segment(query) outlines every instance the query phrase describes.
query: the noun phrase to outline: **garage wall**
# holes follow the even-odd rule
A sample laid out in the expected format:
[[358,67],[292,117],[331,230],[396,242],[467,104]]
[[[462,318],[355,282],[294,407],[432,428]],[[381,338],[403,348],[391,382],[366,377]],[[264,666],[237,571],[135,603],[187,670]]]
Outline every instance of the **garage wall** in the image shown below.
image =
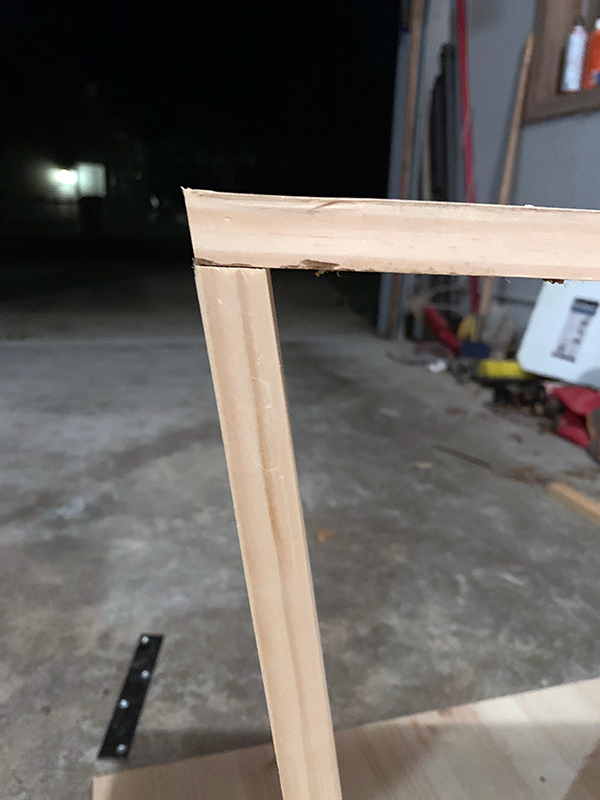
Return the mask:
[[[497,202],[506,147],[524,40],[533,27],[536,0],[469,0],[470,64],[477,198],[479,202]],[[581,208],[600,208],[600,112],[590,112],[527,125],[523,128],[520,153],[514,178],[512,203]],[[507,299],[520,327],[524,327],[542,282],[524,279],[498,280],[498,293]]]

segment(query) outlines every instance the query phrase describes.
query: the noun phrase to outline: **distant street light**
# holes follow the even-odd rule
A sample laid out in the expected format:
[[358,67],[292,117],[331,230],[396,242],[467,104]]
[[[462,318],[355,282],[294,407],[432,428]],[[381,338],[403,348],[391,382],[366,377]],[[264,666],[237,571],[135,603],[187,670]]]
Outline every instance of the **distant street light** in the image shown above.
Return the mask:
[[58,182],[64,185],[72,185],[77,183],[78,178],[76,170],[61,169],[56,173],[56,178]]

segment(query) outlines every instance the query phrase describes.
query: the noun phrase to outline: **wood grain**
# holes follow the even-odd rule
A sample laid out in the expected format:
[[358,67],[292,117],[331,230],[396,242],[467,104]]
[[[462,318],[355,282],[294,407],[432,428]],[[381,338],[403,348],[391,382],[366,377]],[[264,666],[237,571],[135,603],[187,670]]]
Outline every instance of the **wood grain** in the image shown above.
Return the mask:
[[555,498],[595,524],[600,525],[600,502],[592,499],[564,483],[556,482],[552,482],[548,484],[548,492]]
[[[588,681],[377,723],[336,734],[345,800],[600,800],[598,777],[600,732],[600,679]],[[268,745],[153,767],[97,778],[94,782],[93,800],[282,800],[276,781],[272,746]]]
[[560,279],[600,280],[600,211],[587,211],[393,200],[338,199],[233,194],[184,190],[196,264],[252,267],[479,275]]
[[201,268],[196,270],[197,286],[224,444],[251,609],[284,800],[340,800],[339,778],[307,547],[295,465],[269,275],[268,271],[248,269]]

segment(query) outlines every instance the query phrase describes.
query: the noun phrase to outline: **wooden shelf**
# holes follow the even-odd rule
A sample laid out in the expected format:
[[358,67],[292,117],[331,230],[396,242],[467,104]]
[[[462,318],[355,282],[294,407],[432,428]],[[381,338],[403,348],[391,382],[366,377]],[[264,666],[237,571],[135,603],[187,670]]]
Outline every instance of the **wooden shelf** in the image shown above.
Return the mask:
[[558,93],[547,99],[528,105],[524,121],[528,123],[565,115],[600,110],[600,86],[592,89],[571,93]]
[[[535,25],[534,29],[535,43],[523,122],[529,123],[564,115],[600,110],[600,87],[573,93],[560,93],[559,90],[564,50],[574,19],[581,10],[581,0],[537,0]],[[600,12],[600,6],[596,1],[592,10],[594,16]]]

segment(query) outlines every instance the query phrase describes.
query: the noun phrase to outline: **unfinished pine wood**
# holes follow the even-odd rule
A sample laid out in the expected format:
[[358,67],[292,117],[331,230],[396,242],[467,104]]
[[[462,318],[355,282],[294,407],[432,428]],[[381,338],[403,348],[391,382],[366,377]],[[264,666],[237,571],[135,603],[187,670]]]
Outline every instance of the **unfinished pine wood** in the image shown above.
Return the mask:
[[600,502],[589,497],[571,487],[566,484],[558,482],[552,482],[548,484],[548,492],[559,501],[597,525],[600,525]]
[[[584,682],[485,701],[476,704],[371,724],[336,734],[345,800],[600,800],[599,770],[600,744],[600,679]],[[279,800],[272,746],[261,746],[98,778],[94,782],[93,800]]]
[[600,280],[600,211],[585,211],[413,201],[315,198],[233,194],[184,190],[196,264],[229,265],[250,267],[450,274],[515,276],[558,279]]
[[263,270],[203,267],[196,270],[197,286],[219,414],[252,615],[284,800],[340,800],[340,787],[309,562],[289,422],[269,273]]

